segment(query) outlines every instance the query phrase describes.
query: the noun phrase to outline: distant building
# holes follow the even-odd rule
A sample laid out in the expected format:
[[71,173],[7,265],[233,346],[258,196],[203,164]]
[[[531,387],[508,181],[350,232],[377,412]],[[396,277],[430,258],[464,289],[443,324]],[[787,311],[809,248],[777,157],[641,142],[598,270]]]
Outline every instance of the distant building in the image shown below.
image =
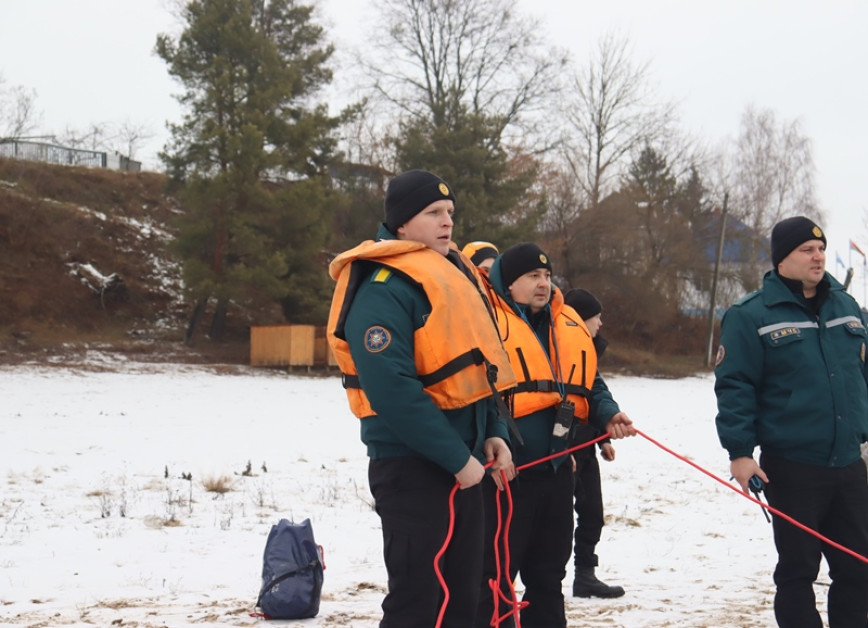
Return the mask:
[[[720,318],[729,306],[751,289],[750,284],[758,284],[762,274],[757,272],[757,264],[763,267],[771,267],[769,238],[760,234],[731,213],[726,215],[724,239],[721,255],[716,295],[715,317]],[[703,257],[709,269],[713,269],[717,261],[719,242],[723,216],[719,209],[703,216],[701,223],[693,225],[694,236],[701,248]],[[710,285],[702,281],[699,285],[687,286],[683,310],[692,315],[707,315],[710,298]]]
[[42,162],[54,164],[98,168],[104,168],[132,172],[141,172],[141,162],[136,161],[115,152],[110,153],[66,147],[55,144],[28,140],[6,139],[0,139],[0,157]]

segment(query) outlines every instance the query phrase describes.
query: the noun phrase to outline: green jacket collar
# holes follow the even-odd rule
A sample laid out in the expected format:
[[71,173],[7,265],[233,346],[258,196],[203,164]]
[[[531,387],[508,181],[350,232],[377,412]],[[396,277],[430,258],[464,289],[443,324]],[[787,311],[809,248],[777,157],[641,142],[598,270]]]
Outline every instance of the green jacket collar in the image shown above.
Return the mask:
[[396,240],[397,236],[388,229],[385,223],[380,223],[375,239],[378,241],[383,240]]
[[[777,272],[776,270],[770,270],[765,275],[763,279],[763,300],[766,306],[773,306],[784,303],[792,303],[805,306],[806,302],[804,298],[801,294],[797,295]],[[820,283],[827,283],[829,292],[844,290],[843,286],[832,276],[827,271]]]

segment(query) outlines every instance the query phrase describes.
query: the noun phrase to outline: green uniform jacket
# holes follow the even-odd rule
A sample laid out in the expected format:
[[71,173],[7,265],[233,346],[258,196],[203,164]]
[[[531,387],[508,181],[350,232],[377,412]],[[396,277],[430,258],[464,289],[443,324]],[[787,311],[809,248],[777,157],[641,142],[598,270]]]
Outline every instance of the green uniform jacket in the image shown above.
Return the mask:
[[[346,319],[345,331],[351,354],[358,371],[360,383],[377,414],[360,420],[362,441],[367,445],[368,455],[374,459],[407,456],[428,458],[452,474],[462,470],[472,452],[484,464],[482,446],[486,438],[497,436],[509,443],[506,424],[499,419],[493,399],[489,397],[460,409],[443,411],[436,406],[417,377],[413,343],[414,331],[423,326],[432,309],[420,285],[393,272],[386,281],[364,280],[358,290]],[[381,326],[391,331],[392,341],[386,350],[375,353],[366,350],[364,340],[366,331],[373,326]],[[382,225],[377,235],[378,240],[396,238]],[[461,305],[455,304],[456,316],[461,316]],[[369,264],[371,273],[381,266]]]
[[860,443],[868,439],[868,391],[865,362],[867,336],[858,304],[828,272],[823,281],[828,283],[828,297],[821,304],[818,318],[811,313],[803,296],[792,291],[773,270],[765,275],[762,288],[733,305],[724,315],[715,373],[718,410],[716,422],[719,439],[731,458],[752,456],[756,445],[764,452],[793,462],[822,466],[843,467],[860,459]]
[[598,425],[604,425],[616,414],[621,411],[619,406],[613,397],[604,379],[598,372],[595,377],[591,391],[590,417],[593,418],[589,421]]

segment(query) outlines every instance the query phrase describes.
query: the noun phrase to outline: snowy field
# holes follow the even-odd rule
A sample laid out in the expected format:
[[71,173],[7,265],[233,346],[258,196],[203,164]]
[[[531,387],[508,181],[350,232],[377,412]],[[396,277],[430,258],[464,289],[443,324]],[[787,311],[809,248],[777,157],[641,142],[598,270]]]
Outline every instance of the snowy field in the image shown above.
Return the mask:
[[[97,356],[81,368],[0,365],[0,625],[33,627],[81,626],[158,628],[236,626],[377,627],[385,582],[378,517],[372,510],[366,479],[367,459],[337,377],[309,377],[241,367],[199,367],[119,363]],[[569,626],[750,628],[774,626],[772,607],[774,553],[771,529],[758,506],[639,436],[615,442],[617,460],[601,463],[608,520],[599,549],[601,578],[626,588],[626,596],[613,600],[567,598]],[[675,380],[611,377],[607,380],[617,400],[642,432],[719,477],[728,478],[728,462],[714,431],[715,403],[710,376]],[[311,620],[266,622],[251,616],[260,584],[262,550],[269,528],[281,518],[312,520],[317,542],[324,546],[326,563],[324,594],[319,615]],[[825,607],[825,564],[816,588],[820,606]],[[571,564],[563,590],[569,596],[572,579]]]

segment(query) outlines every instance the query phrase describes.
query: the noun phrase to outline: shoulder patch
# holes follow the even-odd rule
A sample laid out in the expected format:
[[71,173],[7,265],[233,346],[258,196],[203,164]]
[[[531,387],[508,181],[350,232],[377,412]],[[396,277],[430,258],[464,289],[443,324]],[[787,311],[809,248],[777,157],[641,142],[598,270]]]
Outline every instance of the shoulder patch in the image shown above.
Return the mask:
[[716,353],[715,367],[721,364],[725,357],[725,347],[721,344],[718,348],[717,355]]
[[371,275],[371,283],[383,283],[387,282],[392,275],[392,271],[384,267],[381,267]]
[[391,333],[385,328],[381,326],[371,326],[365,333],[364,342],[366,350],[371,353],[378,353],[383,351],[390,345],[392,338]]

